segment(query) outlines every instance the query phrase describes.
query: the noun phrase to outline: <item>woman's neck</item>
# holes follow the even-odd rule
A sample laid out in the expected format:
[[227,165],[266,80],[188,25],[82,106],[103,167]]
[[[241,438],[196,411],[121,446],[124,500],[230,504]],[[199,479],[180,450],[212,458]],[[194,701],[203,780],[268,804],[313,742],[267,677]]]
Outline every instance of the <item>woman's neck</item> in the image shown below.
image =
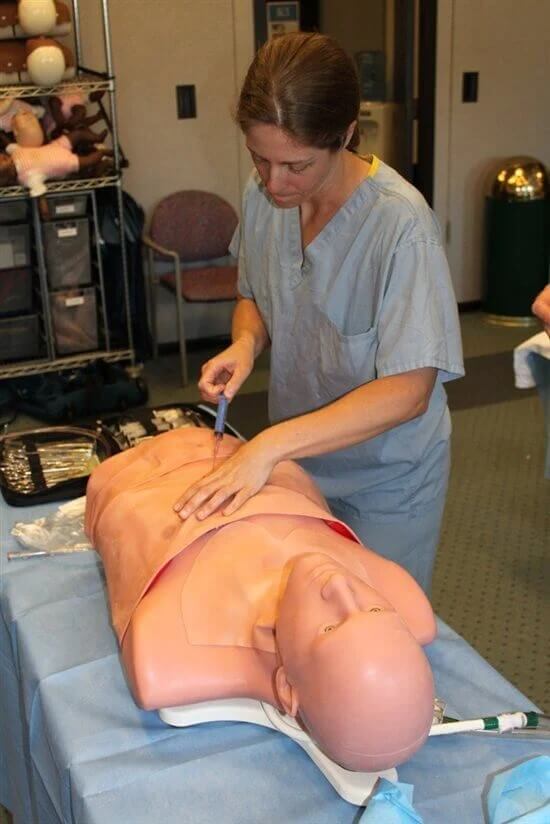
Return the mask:
[[353,192],[369,174],[371,164],[353,152],[344,149],[339,156],[333,172],[323,188],[312,197],[305,205],[305,213],[312,217],[320,217],[324,215],[332,215],[343,205]]

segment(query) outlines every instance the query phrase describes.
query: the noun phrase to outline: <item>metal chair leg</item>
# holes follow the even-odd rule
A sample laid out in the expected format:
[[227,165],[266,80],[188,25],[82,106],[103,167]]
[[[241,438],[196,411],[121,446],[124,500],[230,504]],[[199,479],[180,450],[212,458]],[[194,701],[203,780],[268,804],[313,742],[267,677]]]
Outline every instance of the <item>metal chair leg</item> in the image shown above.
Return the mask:
[[185,387],[188,383],[188,370],[186,344],[183,309],[184,302],[182,297],[181,288],[181,270],[178,259],[176,266],[175,276],[176,286],[176,299],[179,341],[180,361],[182,384]]
[[158,285],[154,268],[154,253],[151,248],[147,248],[147,261],[146,288],[146,293],[147,309],[149,317],[149,326],[151,331],[153,351],[153,355],[154,359],[158,358],[158,339],[157,316],[157,307],[156,292]]

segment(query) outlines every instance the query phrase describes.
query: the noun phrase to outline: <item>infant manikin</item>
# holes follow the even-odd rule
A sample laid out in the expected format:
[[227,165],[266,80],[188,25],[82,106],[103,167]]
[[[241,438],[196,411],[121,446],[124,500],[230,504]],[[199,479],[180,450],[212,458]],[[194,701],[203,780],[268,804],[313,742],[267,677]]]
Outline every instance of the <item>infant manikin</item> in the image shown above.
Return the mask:
[[[86,173],[92,174],[100,168],[101,162],[106,161],[112,153],[100,145],[107,132],[97,135],[87,129],[76,130],[67,135],[64,135],[44,145],[44,134],[38,118],[31,111],[23,111],[14,115],[11,122],[15,141],[6,146],[6,156],[0,156],[0,186],[14,185],[17,181],[30,190],[31,196],[36,197],[43,195],[46,191],[46,181],[52,179],[61,179],[71,174]],[[76,155],[75,148],[82,145],[96,148],[88,154],[83,156]]]
[[[435,618],[425,594],[405,570],[364,547],[342,522],[335,521],[316,486],[297,464],[282,461],[274,470],[266,487],[230,517],[217,513],[200,522],[193,516],[183,523],[172,507],[185,488],[210,471],[212,463],[212,431],[197,428],[176,430],[154,438],[112,458],[94,469],[87,490],[86,531],[104,561],[113,623],[120,642],[122,659],[137,704],[149,710],[241,696],[266,702],[296,718],[326,755],[349,770],[381,771],[407,760],[426,740],[433,715],[433,678],[422,646],[435,638]],[[225,436],[220,455],[222,460],[239,448],[238,440]]]

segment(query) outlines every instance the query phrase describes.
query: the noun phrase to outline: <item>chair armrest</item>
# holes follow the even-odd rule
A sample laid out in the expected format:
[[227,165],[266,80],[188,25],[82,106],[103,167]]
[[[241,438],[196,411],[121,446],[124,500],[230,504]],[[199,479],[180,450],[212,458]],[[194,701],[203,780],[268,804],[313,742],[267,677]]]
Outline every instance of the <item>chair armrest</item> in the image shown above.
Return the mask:
[[179,266],[179,255],[174,251],[161,246],[155,242],[148,236],[144,235],[142,238],[143,243],[148,247],[153,250],[160,255],[166,257],[172,258]]

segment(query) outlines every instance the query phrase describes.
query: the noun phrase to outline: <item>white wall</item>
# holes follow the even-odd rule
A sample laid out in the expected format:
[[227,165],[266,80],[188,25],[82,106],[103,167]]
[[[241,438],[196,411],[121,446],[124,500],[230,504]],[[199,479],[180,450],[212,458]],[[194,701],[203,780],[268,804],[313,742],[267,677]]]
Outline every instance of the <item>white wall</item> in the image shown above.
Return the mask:
[[[163,195],[180,188],[200,188],[217,193],[238,208],[242,181],[249,169],[238,130],[231,117],[231,109],[244,74],[253,54],[253,0],[111,0],[109,4],[121,144],[130,161],[130,168],[125,174],[125,186],[148,212]],[[100,66],[103,49],[101,33],[99,0],[79,0],[84,60],[91,68]],[[197,100],[197,119],[177,120],[175,86],[195,83]]]
[[[251,163],[241,135],[231,116],[240,86],[253,55],[253,0],[109,0],[120,141],[131,165],[124,175],[124,186],[144,208],[149,217],[155,204],[166,194],[179,189],[198,188],[216,193],[225,198],[239,211],[242,189],[250,171]],[[105,70],[100,0],[79,0],[84,64],[92,68]],[[185,306],[186,336],[192,338],[228,334],[232,304]],[[159,288],[158,326],[160,342],[177,341],[175,302],[172,294]],[[178,120],[175,86],[195,83],[197,103],[197,119]]]
[[[497,163],[506,158],[519,155],[532,155],[550,167],[550,106],[547,81],[550,76],[550,3],[545,0],[524,0],[520,7],[515,0],[439,0],[435,148],[435,209],[443,226],[449,224],[448,256],[458,301],[475,301],[483,297],[484,195],[488,179]],[[466,71],[479,71],[479,94],[477,103],[462,103],[462,74]]]

